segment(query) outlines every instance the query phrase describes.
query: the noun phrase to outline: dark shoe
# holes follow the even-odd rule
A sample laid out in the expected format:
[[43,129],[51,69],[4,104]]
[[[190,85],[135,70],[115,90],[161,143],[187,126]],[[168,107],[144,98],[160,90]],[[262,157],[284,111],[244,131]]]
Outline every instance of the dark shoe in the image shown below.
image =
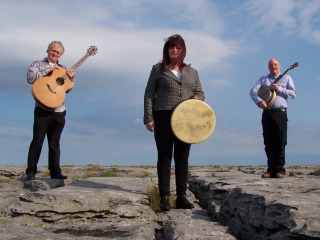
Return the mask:
[[279,172],[275,175],[275,178],[284,178],[285,175],[283,173]]
[[267,173],[264,173],[260,176],[263,178],[271,178],[272,177],[271,173],[265,172]]
[[170,207],[169,196],[163,196],[165,197],[161,197],[160,206],[160,210],[163,211],[169,211],[170,209]]
[[54,179],[58,179],[62,180],[67,179],[67,176],[65,176],[60,173],[59,174],[51,175],[51,178]]
[[187,196],[182,195],[184,196],[178,196],[176,200],[176,208],[179,209],[190,209],[194,208],[194,205],[191,203],[189,201],[186,197]]
[[27,176],[27,178],[25,179],[30,180],[35,180],[35,174],[33,173],[28,173]]

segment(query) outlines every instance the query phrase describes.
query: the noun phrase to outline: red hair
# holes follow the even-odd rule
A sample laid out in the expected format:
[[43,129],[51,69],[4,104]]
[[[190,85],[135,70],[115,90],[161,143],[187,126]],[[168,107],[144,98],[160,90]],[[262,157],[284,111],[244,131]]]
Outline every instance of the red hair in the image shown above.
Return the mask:
[[166,67],[166,66],[170,64],[169,49],[170,47],[177,46],[181,47],[180,58],[178,62],[179,67],[181,68],[185,65],[184,63],[184,59],[186,55],[186,48],[184,39],[179,35],[177,34],[170,36],[166,41],[164,45],[163,52],[163,58],[161,62],[161,70],[164,71]]

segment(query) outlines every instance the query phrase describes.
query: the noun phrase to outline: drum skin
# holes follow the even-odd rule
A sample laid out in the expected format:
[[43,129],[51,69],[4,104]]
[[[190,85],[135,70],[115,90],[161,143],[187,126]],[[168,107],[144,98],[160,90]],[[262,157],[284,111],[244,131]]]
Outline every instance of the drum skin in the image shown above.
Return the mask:
[[200,100],[192,99],[181,102],[175,109],[172,114],[171,121],[171,125],[173,132],[177,138],[186,143],[192,144],[196,144],[204,141],[208,139],[214,131],[216,123],[216,120],[214,112],[208,104]]

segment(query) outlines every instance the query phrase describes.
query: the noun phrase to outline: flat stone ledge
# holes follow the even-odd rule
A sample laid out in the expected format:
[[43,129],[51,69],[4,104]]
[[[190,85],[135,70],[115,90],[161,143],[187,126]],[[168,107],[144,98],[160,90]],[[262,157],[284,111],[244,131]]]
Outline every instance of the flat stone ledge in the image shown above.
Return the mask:
[[257,240],[272,239],[320,239],[320,178],[315,175],[303,174],[296,177],[286,177],[282,179],[262,179],[259,174],[244,173],[235,169],[224,171],[217,171],[199,168],[190,171],[189,186],[190,190],[194,193],[200,204],[203,208],[208,210],[208,214],[215,220],[228,227],[231,233],[239,239],[253,239]]
[[[196,205],[196,209],[188,210],[173,209],[165,213],[153,211],[148,204],[147,189],[150,183],[150,179],[142,178],[133,178],[115,177],[107,178],[95,177],[81,180],[65,185],[63,181],[58,181],[47,178],[37,177],[35,181],[24,181],[20,179],[12,184],[16,186],[13,193],[13,188],[7,185],[0,194],[5,201],[0,202],[0,239],[36,239],[61,240],[78,239],[82,240],[93,239],[131,239],[162,240],[177,239],[181,240],[198,239],[235,240],[233,236],[227,232],[227,228],[218,223],[213,222],[209,217],[206,210],[201,209],[192,195],[188,196]],[[158,182],[154,178],[151,183]]]

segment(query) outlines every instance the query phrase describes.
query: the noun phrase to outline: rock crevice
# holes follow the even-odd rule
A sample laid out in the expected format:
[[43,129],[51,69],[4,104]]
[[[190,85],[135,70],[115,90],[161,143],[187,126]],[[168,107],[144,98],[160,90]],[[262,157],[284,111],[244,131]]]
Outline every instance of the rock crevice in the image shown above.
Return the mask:
[[228,227],[229,231],[235,236],[240,239],[252,239],[256,240],[275,239],[320,239],[320,213],[319,178],[311,176],[305,175],[293,178],[277,179],[261,179],[259,175],[255,174],[249,174],[239,171],[231,171],[212,173],[212,172],[196,170],[191,172],[191,176],[189,180],[189,187],[199,201],[200,206],[207,210],[210,217],[214,220]]
[[[177,239],[181,240],[200,239],[228,240],[273,239],[277,240],[296,239],[303,240],[320,239],[320,198],[319,175],[311,174],[314,168],[303,168],[296,170],[299,174],[294,178],[274,179],[261,179],[262,168],[230,167],[222,167],[218,170],[209,166],[203,167],[190,167],[188,198],[194,203],[195,209],[189,210],[173,209],[165,213],[154,211],[150,208],[147,193],[148,186],[157,182],[156,173],[156,168],[116,167],[111,168],[100,166],[99,171],[112,171],[119,177],[100,177],[90,172],[91,177],[74,181],[53,180],[47,177],[36,177],[36,181],[26,181],[23,170],[12,168],[1,170],[3,177],[9,177],[12,182],[0,184],[0,239],[68,240],[73,239],[85,240],[100,239],[147,239],[166,240]],[[68,169],[68,175],[72,176],[80,173],[86,173],[85,167],[77,167],[72,170]],[[174,174],[172,174],[171,184],[173,195],[175,183]]]

